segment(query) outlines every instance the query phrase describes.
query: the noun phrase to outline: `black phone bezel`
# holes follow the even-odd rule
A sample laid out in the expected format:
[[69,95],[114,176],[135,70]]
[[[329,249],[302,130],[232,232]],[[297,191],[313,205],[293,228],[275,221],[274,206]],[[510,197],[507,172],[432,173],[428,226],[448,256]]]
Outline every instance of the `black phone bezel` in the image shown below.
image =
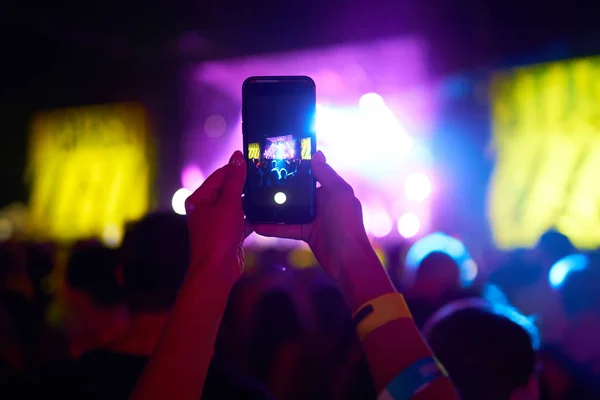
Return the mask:
[[[247,156],[248,136],[244,122],[246,115],[246,110],[245,106],[248,96],[260,94],[278,94],[277,89],[282,94],[292,93],[296,90],[306,91],[308,87],[316,107],[316,86],[313,80],[307,76],[253,76],[246,79],[242,86],[242,120],[243,150],[249,172],[250,165]],[[251,206],[246,186],[244,191],[245,195],[243,203],[247,221],[253,224],[307,224],[313,221],[316,216],[317,201],[316,194],[316,180],[313,175],[311,189],[311,200],[307,207],[281,207],[271,206]],[[312,155],[316,150],[316,133],[313,133],[312,148]]]

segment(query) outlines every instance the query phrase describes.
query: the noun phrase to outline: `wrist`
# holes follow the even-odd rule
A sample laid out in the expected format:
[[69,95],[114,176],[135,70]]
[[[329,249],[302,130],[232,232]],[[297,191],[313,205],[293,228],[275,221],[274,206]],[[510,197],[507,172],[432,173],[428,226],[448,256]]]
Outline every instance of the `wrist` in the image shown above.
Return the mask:
[[348,246],[353,250],[346,253],[341,260],[340,276],[337,278],[345,298],[353,312],[368,301],[388,293],[392,293],[396,291],[391,282],[377,255],[368,240],[364,240],[354,246]]
[[224,295],[226,298],[240,275],[234,275],[229,272],[230,268],[226,268],[224,263],[214,259],[209,261],[191,263],[181,289],[192,287],[192,291],[201,290],[210,292],[216,296]]

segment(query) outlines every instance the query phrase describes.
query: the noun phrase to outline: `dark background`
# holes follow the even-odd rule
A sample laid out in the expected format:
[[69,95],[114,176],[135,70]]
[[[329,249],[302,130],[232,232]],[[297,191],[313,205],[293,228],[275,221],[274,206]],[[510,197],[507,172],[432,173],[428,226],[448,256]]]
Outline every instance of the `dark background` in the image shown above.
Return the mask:
[[[572,1],[424,0],[418,1],[396,0],[301,0],[244,2],[232,0],[176,1],[156,0],[152,2],[107,0],[95,3],[68,0],[60,2],[3,2],[0,6],[0,114],[2,131],[0,145],[0,207],[16,200],[26,200],[27,195],[23,179],[28,121],[33,112],[50,108],[124,100],[141,100],[149,110],[160,141],[158,189],[177,177],[177,140],[181,132],[179,69],[187,62],[221,58],[406,34],[422,35],[430,42],[430,63],[433,76],[444,76],[493,67],[522,64],[596,53],[600,50],[600,25],[598,7],[593,1]],[[156,190],[159,202],[169,202],[170,192]]]

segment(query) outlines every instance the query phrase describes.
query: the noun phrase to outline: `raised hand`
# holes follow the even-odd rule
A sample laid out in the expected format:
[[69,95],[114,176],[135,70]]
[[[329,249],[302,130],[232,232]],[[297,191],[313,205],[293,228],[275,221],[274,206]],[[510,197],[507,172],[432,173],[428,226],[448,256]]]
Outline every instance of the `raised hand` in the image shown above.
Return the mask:
[[207,179],[186,201],[186,207],[190,237],[191,253],[190,273],[197,269],[208,268],[218,268],[213,272],[225,279],[227,283],[232,284],[242,275],[244,264],[244,260],[242,244],[244,239],[250,231],[245,224],[241,201],[246,175],[246,170],[244,156],[240,151],[235,151],[231,157],[230,162],[213,173]]
[[340,270],[343,266],[345,261],[356,251],[367,252],[372,251],[363,223],[361,205],[350,185],[346,182],[328,165],[322,152],[318,151],[314,155],[312,161],[312,172],[321,185],[317,190],[317,216],[311,224],[299,225],[258,225],[254,227],[255,232],[263,236],[287,238],[302,240],[308,243],[317,260],[330,276],[335,279],[340,278]]

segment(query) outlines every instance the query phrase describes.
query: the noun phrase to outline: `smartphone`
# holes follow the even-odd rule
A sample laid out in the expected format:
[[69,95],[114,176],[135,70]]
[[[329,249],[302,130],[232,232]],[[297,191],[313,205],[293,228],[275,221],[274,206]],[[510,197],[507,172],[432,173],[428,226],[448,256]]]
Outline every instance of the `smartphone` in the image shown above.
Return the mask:
[[246,218],[250,223],[299,224],[309,223],[314,220],[316,211],[316,181],[312,174],[311,159],[316,150],[315,116],[316,112],[316,89],[314,81],[306,76],[259,76],[246,79],[242,87],[242,125],[244,149],[247,166],[247,177],[244,196],[244,202]]

